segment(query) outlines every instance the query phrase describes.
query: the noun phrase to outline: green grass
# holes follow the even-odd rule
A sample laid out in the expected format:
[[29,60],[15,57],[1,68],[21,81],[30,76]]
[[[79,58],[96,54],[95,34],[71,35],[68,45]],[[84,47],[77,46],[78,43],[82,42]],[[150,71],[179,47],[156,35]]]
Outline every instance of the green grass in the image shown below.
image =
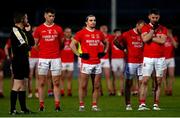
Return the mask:
[[[138,98],[136,97],[132,97],[132,101],[133,111],[126,111],[125,108],[124,97],[117,96],[113,96],[109,97],[107,93],[106,84],[105,86],[105,81],[103,78],[103,82],[104,96],[100,97],[99,102],[99,107],[103,110],[100,112],[93,112],[89,109],[91,109],[91,89],[90,80],[89,83],[89,90],[88,95],[85,99],[86,111],[84,112],[79,112],[78,109],[79,102],[78,101],[78,90],[77,92],[78,83],[77,79],[73,79],[73,95],[74,96],[70,97],[65,96],[60,98],[61,100],[62,109],[64,109],[60,112],[55,112],[54,109],[54,102],[53,98],[48,98],[46,95],[45,104],[46,112],[38,112],[38,108],[39,104],[38,99],[34,98],[30,99],[27,98],[27,105],[32,111],[36,112],[35,114],[27,115],[16,115],[19,116],[33,116],[44,117],[42,116],[49,117],[175,117],[180,116],[180,91],[179,93],[180,87],[180,78],[178,77],[177,76],[173,89],[173,96],[165,96],[163,90],[161,95],[160,102],[160,107],[164,110],[158,111],[137,111],[138,103]],[[10,107],[10,102],[9,98],[10,92],[10,79],[5,77],[4,82],[4,88],[5,98],[1,99],[0,100],[0,117],[6,117],[11,116],[8,114]],[[149,84],[149,92],[147,98],[147,105],[148,107],[152,107],[153,103],[153,97],[151,93],[151,87]],[[17,101],[17,110],[19,110],[19,104]]]

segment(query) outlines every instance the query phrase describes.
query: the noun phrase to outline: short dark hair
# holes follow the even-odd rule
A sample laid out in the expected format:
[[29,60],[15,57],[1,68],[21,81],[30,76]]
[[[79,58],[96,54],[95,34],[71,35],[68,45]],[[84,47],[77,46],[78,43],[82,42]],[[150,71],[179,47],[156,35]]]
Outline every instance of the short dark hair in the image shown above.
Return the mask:
[[118,31],[122,32],[121,31],[121,29],[119,28],[115,28],[113,31],[114,33]]
[[150,10],[149,11],[149,16],[151,14],[160,15],[160,13],[159,9],[155,8],[154,8]]
[[136,24],[139,24],[137,25],[144,23],[145,23],[145,21],[141,19],[139,20],[138,20]]
[[24,19],[26,13],[21,11],[16,11],[15,13],[14,11],[14,16],[13,17],[14,23],[18,23],[22,22],[22,19]]
[[51,8],[46,8],[44,12],[46,13],[50,13],[55,14],[55,12],[56,14],[55,9]]
[[89,17],[95,17],[95,15],[91,15],[93,14],[89,15],[88,15],[85,20],[86,20],[86,23],[88,21]]

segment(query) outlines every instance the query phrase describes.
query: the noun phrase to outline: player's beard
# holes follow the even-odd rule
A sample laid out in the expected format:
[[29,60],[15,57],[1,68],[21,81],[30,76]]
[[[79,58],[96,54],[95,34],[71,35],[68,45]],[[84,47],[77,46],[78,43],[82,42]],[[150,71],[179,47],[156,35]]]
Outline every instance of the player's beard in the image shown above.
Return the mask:
[[89,28],[94,29],[95,29],[95,25],[93,25]]
[[152,22],[153,25],[156,25],[160,23],[157,21]]
[[30,25],[26,22],[23,23],[24,27],[28,27]]
[[141,34],[141,30],[137,29],[137,33],[140,34]]

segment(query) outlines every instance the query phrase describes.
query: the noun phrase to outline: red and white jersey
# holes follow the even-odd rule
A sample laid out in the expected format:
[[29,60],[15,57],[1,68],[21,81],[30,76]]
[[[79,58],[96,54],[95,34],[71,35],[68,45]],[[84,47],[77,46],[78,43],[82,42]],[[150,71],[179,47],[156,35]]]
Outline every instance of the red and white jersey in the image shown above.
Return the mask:
[[65,37],[64,42],[64,47],[62,51],[61,49],[61,54],[60,58],[61,56],[61,61],[63,62],[67,62],[65,63],[70,62],[74,62],[74,54],[71,49],[70,47],[71,39],[66,39]]
[[6,57],[4,50],[0,48],[0,62],[2,62]]
[[123,42],[124,46],[128,47],[127,48],[127,58],[126,56],[127,60],[126,59],[127,63],[142,63],[143,61],[143,41],[141,37],[136,31],[135,29],[132,29],[128,31],[123,33],[119,38],[118,37],[119,42]]
[[124,58],[125,56],[125,54],[123,50],[121,50],[114,45],[113,41],[115,37],[114,35],[113,35],[109,43],[110,43],[111,47],[111,58],[115,59],[116,58]]
[[29,58],[39,58],[39,53],[38,49],[37,49],[33,47],[32,47],[29,53]]
[[[110,43],[113,37],[112,35],[108,34],[104,35],[106,34],[103,34],[106,40],[107,39]],[[105,56],[100,59],[109,59],[109,53],[110,49],[108,47],[108,50]],[[99,48],[100,52],[101,52],[105,51],[102,49],[104,49],[104,45],[101,41],[100,46],[100,50]]]
[[[175,57],[174,56],[174,47],[172,43],[172,40],[174,40],[169,37],[167,37],[166,42],[164,44],[164,55],[166,59],[171,58]],[[177,43],[177,37],[174,37],[174,39]]]
[[[144,54],[143,52],[144,57],[157,58],[164,57],[164,52],[163,48],[164,50],[164,46],[163,44],[159,44],[155,42],[151,41],[146,43],[145,42],[144,49]],[[167,30],[164,26],[160,25],[159,26],[156,30],[154,34],[154,36],[161,36],[163,33],[163,35],[167,35]],[[153,25],[149,23],[149,24],[143,26],[142,30],[142,34],[145,33],[151,32],[149,31],[152,29]]]
[[99,48],[100,50],[100,44],[104,39],[105,41],[105,38],[103,34],[98,30],[91,31],[85,28],[81,30],[82,31],[77,32],[74,38],[76,40],[79,42],[80,42],[82,51],[84,53],[88,53],[90,56],[91,57],[87,60],[81,59],[82,64],[83,63],[90,64],[98,64],[100,63],[100,59],[98,57],[98,53],[100,52]]
[[54,24],[50,26],[48,26],[44,24],[43,24],[39,26],[38,26],[36,30],[34,32],[34,37],[35,39],[39,39],[39,58],[47,58],[45,59],[52,58],[59,58],[60,56],[60,43],[63,37],[63,31],[61,27],[55,24]]

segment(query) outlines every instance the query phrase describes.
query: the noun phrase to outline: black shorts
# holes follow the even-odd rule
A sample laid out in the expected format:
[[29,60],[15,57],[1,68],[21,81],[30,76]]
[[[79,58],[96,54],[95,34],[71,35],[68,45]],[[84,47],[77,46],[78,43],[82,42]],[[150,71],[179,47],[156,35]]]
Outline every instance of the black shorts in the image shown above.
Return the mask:
[[29,59],[27,58],[20,58],[22,59],[18,58],[13,58],[12,63],[12,67],[14,78],[14,79],[23,80],[25,78],[29,78],[29,71],[30,73],[29,64]]

